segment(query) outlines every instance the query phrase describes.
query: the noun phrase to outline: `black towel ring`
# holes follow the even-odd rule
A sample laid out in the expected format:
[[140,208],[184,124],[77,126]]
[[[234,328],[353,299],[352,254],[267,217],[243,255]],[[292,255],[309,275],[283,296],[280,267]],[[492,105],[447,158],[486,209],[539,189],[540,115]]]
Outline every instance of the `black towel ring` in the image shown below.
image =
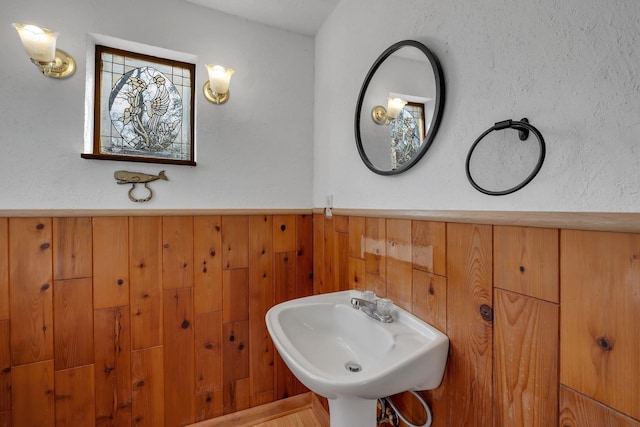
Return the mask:
[[[496,123],[477,138],[469,150],[466,160],[466,174],[469,181],[475,189],[485,194],[495,196],[506,195],[518,191],[529,183],[537,174],[541,168],[544,161],[546,148],[544,140],[539,130],[529,123],[528,119],[524,118],[521,121],[507,120]],[[527,140],[530,133],[533,133],[537,138],[540,148],[540,154],[536,165],[532,172],[519,184],[509,189],[501,191],[492,191],[484,188],[477,184],[471,175],[470,170],[470,161],[476,147],[483,138],[495,130],[508,129],[508,127],[519,131],[519,139],[523,141]]]

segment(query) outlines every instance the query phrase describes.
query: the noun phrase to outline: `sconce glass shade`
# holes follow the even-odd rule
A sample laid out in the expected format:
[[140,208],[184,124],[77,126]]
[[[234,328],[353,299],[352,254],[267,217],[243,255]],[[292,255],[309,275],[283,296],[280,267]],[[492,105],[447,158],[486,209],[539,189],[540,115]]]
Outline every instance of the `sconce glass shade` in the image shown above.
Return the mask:
[[387,101],[387,106],[386,108],[380,105],[373,107],[371,114],[373,120],[376,124],[383,125],[387,125],[393,120],[397,119],[398,116],[403,109],[407,102],[399,98],[391,98],[389,97]]
[[56,43],[58,35],[50,30],[33,25],[28,24],[14,23],[13,26],[16,30],[27,53],[32,60],[43,63],[49,63],[53,61],[55,57]]
[[209,80],[205,83],[204,90],[205,97],[211,102],[218,104],[225,103],[229,97],[229,90],[230,80],[235,71],[233,69],[213,64],[206,65],[209,77]]
[[389,120],[393,120],[397,118],[399,114],[407,103],[408,102],[398,98],[388,98],[387,109],[387,116]]
[[65,78],[69,77],[75,73],[76,65],[75,60],[68,54],[60,49],[56,49],[56,45],[58,34],[48,29],[29,24],[15,23],[12,25],[18,33],[24,48],[31,60],[40,70],[45,76],[56,78]]

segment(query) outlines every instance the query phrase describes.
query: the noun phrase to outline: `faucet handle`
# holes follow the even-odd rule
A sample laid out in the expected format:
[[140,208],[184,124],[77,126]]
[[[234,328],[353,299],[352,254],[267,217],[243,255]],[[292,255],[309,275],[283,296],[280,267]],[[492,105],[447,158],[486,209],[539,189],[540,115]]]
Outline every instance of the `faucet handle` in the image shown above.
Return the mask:
[[373,291],[369,290],[364,290],[366,291],[362,291],[362,299],[369,302],[374,302],[376,297],[375,293]]
[[391,314],[391,309],[393,305],[393,301],[387,298],[381,298],[376,301],[376,310],[380,316],[390,316]]

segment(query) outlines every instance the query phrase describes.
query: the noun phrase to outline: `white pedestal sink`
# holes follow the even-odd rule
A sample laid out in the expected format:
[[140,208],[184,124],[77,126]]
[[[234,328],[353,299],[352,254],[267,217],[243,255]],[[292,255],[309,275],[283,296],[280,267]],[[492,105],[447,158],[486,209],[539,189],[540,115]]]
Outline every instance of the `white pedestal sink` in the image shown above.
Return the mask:
[[276,348],[291,371],[310,390],[329,399],[331,427],[374,427],[376,420],[376,399],[408,390],[425,390],[437,388],[443,377],[449,346],[448,337],[433,327],[403,309],[394,306],[392,310],[393,322],[383,323],[352,307],[351,298],[361,298],[362,293],[358,291],[343,291],[302,298],[281,303],[270,309],[266,316],[267,327]]

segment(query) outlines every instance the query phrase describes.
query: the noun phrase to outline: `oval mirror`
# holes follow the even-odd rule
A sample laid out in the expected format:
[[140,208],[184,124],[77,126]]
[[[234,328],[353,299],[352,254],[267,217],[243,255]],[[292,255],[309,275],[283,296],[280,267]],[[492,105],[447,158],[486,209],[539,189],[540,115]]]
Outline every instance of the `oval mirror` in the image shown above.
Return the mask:
[[417,163],[429,148],[432,143],[441,120],[445,97],[443,73],[438,60],[428,48],[417,41],[405,40],[394,44],[384,51],[376,60],[366,76],[359,95],[355,115],[355,134],[358,151],[365,165],[374,172],[383,175],[397,174],[407,170]]

